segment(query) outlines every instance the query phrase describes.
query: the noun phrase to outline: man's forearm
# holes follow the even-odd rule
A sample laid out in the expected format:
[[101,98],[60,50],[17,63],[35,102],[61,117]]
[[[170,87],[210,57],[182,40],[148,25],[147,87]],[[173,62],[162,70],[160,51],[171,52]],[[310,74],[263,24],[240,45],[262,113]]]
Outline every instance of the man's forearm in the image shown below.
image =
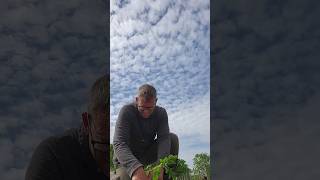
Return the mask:
[[143,166],[139,161],[132,153],[128,146],[124,143],[120,143],[114,142],[115,155],[120,163],[126,170],[130,177],[131,177],[134,171],[140,167]]

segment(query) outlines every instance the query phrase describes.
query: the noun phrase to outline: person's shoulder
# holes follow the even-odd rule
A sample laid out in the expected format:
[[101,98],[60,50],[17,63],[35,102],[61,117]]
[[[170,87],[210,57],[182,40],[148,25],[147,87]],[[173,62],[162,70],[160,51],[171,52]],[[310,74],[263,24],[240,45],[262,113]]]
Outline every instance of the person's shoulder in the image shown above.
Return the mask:
[[[48,179],[44,177],[53,177],[53,179],[60,179],[61,173],[65,172],[66,167],[70,167],[75,164],[75,159],[78,163],[80,158],[79,146],[77,145],[77,141],[75,137],[77,134],[76,130],[69,130],[64,133],[65,134],[52,136],[46,138],[38,144],[34,151],[26,173],[26,179],[34,179],[34,177],[43,177],[40,179]],[[59,176],[59,178],[56,177]]]
[[155,110],[161,113],[167,112],[165,111],[167,110],[163,107],[156,105],[155,109],[157,109]]
[[45,160],[44,162],[50,161],[52,160],[56,160],[57,158],[56,148],[58,143],[58,139],[57,136],[50,136],[41,141],[36,147],[33,153],[32,160],[37,163],[34,164],[39,164],[39,162],[43,162],[43,160]]
[[68,129],[70,130],[66,130],[62,135],[58,136],[56,140],[57,144],[57,146],[62,147],[60,148],[65,149],[67,147],[71,150],[75,149],[73,148],[78,148],[79,144],[80,146],[79,134],[80,136],[79,129]]
[[63,152],[67,149],[72,150],[70,149],[74,149],[70,147],[77,145],[75,144],[78,144],[78,131],[75,129],[72,129],[65,131],[63,134],[49,137],[45,139],[41,142],[40,143],[37,148],[37,151],[43,152],[46,151],[54,154],[57,155]]
[[124,107],[121,108],[127,109],[131,109],[135,108],[135,103],[131,102],[133,103],[128,103],[122,106]]
[[157,105],[155,108],[156,115],[154,116],[158,117],[163,118],[161,117],[167,116],[167,113],[165,108]]
[[127,103],[129,104],[124,104],[126,105],[122,106],[121,111],[126,113],[131,112],[135,112],[136,111],[136,107],[134,103]]
[[55,136],[51,136],[46,138],[39,143],[36,147],[33,153],[29,164],[26,173],[26,180],[38,178],[43,176],[47,176],[47,171],[51,176],[50,172],[55,171],[58,169],[54,167],[58,159],[56,154],[54,150],[56,145],[56,140],[57,140]]
[[58,139],[58,141],[67,141],[65,140],[74,141],[78,141],[79,139],[79,133],[80,133],[78,128],[71,128],[73,129],[69,129],[64,132],[64,133],[57,137]]
[[57,137],[55,136],[51,136],[46,138],[40,142],[36,149],[36,151],[45,151],[53,149],[57,143]]

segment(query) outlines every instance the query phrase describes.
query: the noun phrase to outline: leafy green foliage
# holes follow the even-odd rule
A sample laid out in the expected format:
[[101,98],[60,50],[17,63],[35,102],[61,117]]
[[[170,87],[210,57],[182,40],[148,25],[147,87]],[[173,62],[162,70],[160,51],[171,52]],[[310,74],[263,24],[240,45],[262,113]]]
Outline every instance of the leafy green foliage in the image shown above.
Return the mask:
[[152,175],[152,180],[158,180],[158,179],[160,175],[162,166],[159,164],[157,165],[150,165],[145,168],[145,171],[147,175],[151,175],[150,174]]
[[204,153],[199,153],[201,154],[196,154],[194,158],[193,159],[193,166],[194,164],[193,170],[194,174],[203,177],[207,177],[209,180],[210,176],[210,158],[208,154]]
[[110,170],[113,170],[114,172],[115,168],[115,167],[112,160],[113,160],[114,152],[113,148],[113,144],[110,144],[110,160],[109,158],[110,164],[109,163],[110,167]]
[[189,171],[189,169],[184,160],[180,159],[177,156],[171,155],[168,156],[162,159],[160,159],[160,163],[156,164],[152,164],[146,167],[145,170],[148,175],[151,173],[152,175],[152,180],[158,180],[158,179],[160,175],[162,167],[164,169],[166,174],[168,174],[170,178],[174,179],[178,179],[176,178],[179,177],[188,173]]

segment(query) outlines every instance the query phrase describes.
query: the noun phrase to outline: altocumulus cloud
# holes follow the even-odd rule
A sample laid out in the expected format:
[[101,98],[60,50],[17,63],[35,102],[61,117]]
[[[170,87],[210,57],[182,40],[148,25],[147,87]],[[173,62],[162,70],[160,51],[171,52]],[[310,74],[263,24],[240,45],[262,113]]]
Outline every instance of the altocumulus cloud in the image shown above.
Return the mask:
[[114,132],[114,127],[117,115],[122,105],[133,101],[138,87],[146,82],[154,85],[158,91],[158,105],[165,107],[168,113],[170,127],[171,131],[177,133],[180,138],[180,157],[187,160],[188,164],[192,167],[192,159],[195,153],[209,152],[210,131],[209,127],[210,121],[209,91],[210,87],[209,83],[210,79],[210,54],[209,36],[210,30],[209,1],[204,0],[200,1],[111,1],[110,12],[111,16],[110,23],[110,67],[111,89],[111,140]]
[[11,0],[1,1],[0,10],[0,98],[0,180],[19,180],[24,179],[24,174],[34,149],[46,137],[61,133],[66,129],[79,126],[81,121],[81,112],[86,110],[89,89],[96,78],[107,73],[107,63],[106,26],[106,5],[101,1],[57,1],[41,1],[33,0],[29,1]]
[[315,1],[261,1],[250,1],[246,3],[234,1],[216,1],[213,5],[215,10],[213,31],[214,37],[212,42],[215,62],[215,94],[213,98],[214,138],[215,163],[214,172],[217,179],[319,179],[318,164],[319,158],[318,153],[319,149],[317,129],[320,123],[314,120],[319,116],[319,111],[316,110],[319,105],[319,91],[320,87],[319,76],[319,44],[317,40],[319,32],[319,23],[316,19],[319,15],[319,4]]

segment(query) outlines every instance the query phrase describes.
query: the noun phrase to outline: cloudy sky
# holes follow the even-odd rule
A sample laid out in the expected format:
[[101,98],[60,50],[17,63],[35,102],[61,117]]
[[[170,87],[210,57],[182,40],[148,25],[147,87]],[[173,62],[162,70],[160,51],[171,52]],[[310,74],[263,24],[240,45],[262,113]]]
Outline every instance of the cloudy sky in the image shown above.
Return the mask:
[[[184,155],[191,154],[190,150],[209,151],[208,124],[195,122],[209,122],[209,103],[207,99],[211,98],[211,111],[214,124],[210,123],[214,148],[209,149],[215,154],[214,175],[218,180],[241,179],[279,179],[284,180],[319,179],[319,128],[320,85],[319,4],[314,0],[268,1],[213,1],[210,13],[214,13],[211,35],[212,66],[210,72],[208,63],[209,11],[207,1],[173,1],[153,1],[145,5],[144,1],[140,0],[134,4],[127,1],[111,2],[111,20],[114,27],[111,31],[111,57],[112,99],[112,120],[114,124],[118,110],[124,103],[132,101],[136,90],[141,83],[148,82],[152,83],[159,89],[159,104],[167,108],[172,131],[179,135]],[[88,90],[93,81],[108,69],[108,49],[105,37],[108,33],[105,1],[74,1],[1,0],[0,8],[0,180],[22,180],[25,170],[35,147],[42,139],[79,125],[81,112],[85,110]],[[209,96],[209,72],[213,73],[214,87],[214,96]],[[203,146],[194,143],[200,141]]]
[[125,104],[133,101],[138,87],[144,83],[149,83],[155,86],[158,91],[158,105],[165,107],[168,113],[170,130],[178,135],[180,140],[180,157],[186,160],[190,167],[192,167],[192,159],[196,153],[209,152],[210,134],[210,40],[210,8],[208,0],[194,1],[154,1],[150,0],[130,1],[118,1],[112,0],[110,6],[110,42],[111,114],[111,130],[110,135],[112,140],[114,132],[114,128],[118,113],[121,107]]
[[105,1],[56,1],[48,0],[42,1],[32,0],[28,1],[12,0],[5,0],[0,3],[0,104],[0,180],[22,180],[33,151],[40,141],[49,136],[60,134],[66,129],[79,127],[81,120],[81,112],[86,110],[89,88],[97,78],[105,74],[108,69],[108,49],[106,39],[108,32],[107,26],[106,5]]
[[297,0],[285,1],[253,0],[251,1],[216,1],[212,4],[214,17],[211,44],[214,63],[213,67],[214,93],[212,100],[212,117],[214,121],[214,126],[210,126],[214,141],[215,164],[213,168],[216,179],[222,180],[239,179],[266,180],[277,179],[286,180],[319,179],[320,175],[318,170],[320,158],[319,134],[320,76],[320,54],[319,35],[320,30],[319,17],[320,7],[318,1],[303,1]]

